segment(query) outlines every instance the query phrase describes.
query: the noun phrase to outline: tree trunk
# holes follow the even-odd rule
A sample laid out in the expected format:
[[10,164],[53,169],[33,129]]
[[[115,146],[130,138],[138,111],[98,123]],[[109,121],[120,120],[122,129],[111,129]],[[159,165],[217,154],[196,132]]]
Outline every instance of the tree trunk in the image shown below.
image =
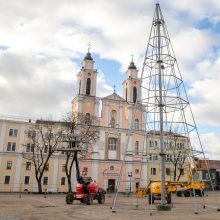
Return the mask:
[[176,174],[177,170],[177,164],[175,164],[174,167],[174,179],[172,180],[176,181],[176,180],[177,172]]
[[72,192],[71,179],[71,174],[69,175],[67,175],[68,185],[68,192],[71,193]]
[[178,176],[177,181],[179,181],[181,176],[181,171],[180,171]]
[[80,175],[79,167],[78,158],[77,159],[78,155],[77,151],[75,151],[74,154],[74,158],[76,166],[76,175],[77,181],[79,179]]
[[42,187],[41,178],[39,179],[37,179],[38,187],[38,192],[40,193],[44,192],[42,190]]
[[[75,160],[73,155],[72,153],[68,153],[67,155],[66,162],[66,175],[68,183],[68,192],[70,192],[71,194],[72,190],[72,183],[71,185],[72,179],[71,181],[72,175],[71,176],[72,170],[72,168],[74,161]],[[69,169],[68,170],[68,165],[70,157],[71,158],[72,158]]]

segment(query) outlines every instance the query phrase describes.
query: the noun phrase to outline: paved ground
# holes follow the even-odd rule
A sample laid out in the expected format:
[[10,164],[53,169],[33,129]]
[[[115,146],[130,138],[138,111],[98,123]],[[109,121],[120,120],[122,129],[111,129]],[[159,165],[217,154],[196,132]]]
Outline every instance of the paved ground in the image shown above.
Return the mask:
[[[202,199],[198,197],[196,200],[196,208],[193,198],[180,198],[173,195],[173,206],[171,211],[157,211],[155,205],[151,206],[147,204],[147,198],[137,199],[133,197],[128,197],[120,195],[117,197],[114,209],[115,213],[114,214],[110,208],[112,206],[113,196],[106,195],[106,201],[104,205],[100,205],[95,200],[93,205],[88,206],[75,200],[73,205],[65,205],[65,194],[53,195],[48,195],[44,199],[44,195],[22,194],[20,199],[18,194],[6,194],[4,193],[0,194],[0,220],[47,220],[52,219],[67,220],[71,219],[100,220],[140,220],[144,219],[157,220],[171,220],[175,219],[180,220],[186,220],[190,219],[201,220],[220,220],[220,212],[217,211],[216,200],[220,203],[220,191],[215,193],[217,197],[214,197],[213,193],[209,193]],[[205,203],[206,209],[202,208]],[[198,213],[199,214],[195,214],[195,208]],[[138,208],[136,207],[138,201]]]

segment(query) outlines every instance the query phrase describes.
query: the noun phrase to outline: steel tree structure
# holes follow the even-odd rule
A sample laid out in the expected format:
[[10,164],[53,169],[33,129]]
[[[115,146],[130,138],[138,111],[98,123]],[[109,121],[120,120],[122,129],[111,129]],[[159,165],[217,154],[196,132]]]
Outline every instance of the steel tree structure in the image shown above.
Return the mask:
[[173,49],[164,19],[159,4],[156,4],[150,35],[146,51],[141,75],[142,91],[142,104],[146,106],[146,130],[160,131],[160,148],[158,149],[161,160],[161,204],[166,204],[165,195],[165,163],[166,149],[164,149],[164,145],[165,139],[169,133],[186,137],[187,141],[187,155],[192,166],[195,166],[193,159],[201,154],[202,158],[205,158],[203,147],[200,138],[186,91],[186,90],[178,65]]
[[[174,52],[164,19],[159,4],[156,4],[149,38],[145,55],[140,79],[141,83],[141,88],[142,98],[141,103],[136,103],[136,105],[141,104],[145,110],[144,115],[144,119],[146,134],[150,131],[151,134],[155,132],[155,137],[159,130],[160,140],[160,145],[154,147],[158,152],[160,156],[161,188],[161,205],[166,205],[165,176],[165,158],[168,150],[164,146],[165,142],[170,138],[179,136],[184,138],[186,141],[184,152],[190,165],[189,170],[196,167],[194,158],[201,157],[206,161],[202,144],[195,121],[183,81]],[[126,151],[124,155],[121,167],[123,166],[127,154],[132,154],[132,152],[128,152],[128,147],[129,139],[132,133],[133,124],[131,124],[131,128],[128,132],[128,137]],[[121,172],[118,178],[116,193],[112,205],[113,212],[114,212],[118,189],[120,184]],[[147,148],[142,151],[142,164],[146,162]],[[206,166],[211,184],[212,184],[211,177],[206,162]],[[196,202],[194,201],[195,209],[195,213],[197,213]],[[193,176],[191,172],[192,182],[194,184]],[[217,208],[219,211],[217,199],[216,200]],[[204,202],[203,198],[203,207],[205,207]],[[134,123],[134,117],[131,121]],[[194,199],[195,201],[195,191],[194,193]],[[212,187],[214,191],[213,184]]]

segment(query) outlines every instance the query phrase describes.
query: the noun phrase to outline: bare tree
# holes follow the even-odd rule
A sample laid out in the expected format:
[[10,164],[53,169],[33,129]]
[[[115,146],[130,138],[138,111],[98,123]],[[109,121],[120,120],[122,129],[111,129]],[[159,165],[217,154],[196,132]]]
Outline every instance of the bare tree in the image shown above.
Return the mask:
[[93,150],[92,147],[93,145],[99,137],[98,135],[99,133],[98,126],[96,126],[97,122],[97,120],[95,116],[90,116],[92,115],[77,113],[79,114],[67,114],[64,124],[65,129],[64,133],[65,133],[63,140],[63,142],[67,144],[66,149],[64,149],[64,151],[66,155],[66,160],[65,164],[66,170],[65,169],[68,182],[68,192],[72,192],[72,186],[71,188],[72,178],[72,168],[75,161],[76,169],[76,177],[79,178],[80,176],[80,172],[78,160],[78,155],[80,155],[81,159],[84,159],[90,157]]
[[33,163],[35,171],[35,177],[37,181],[38,185],[38,192],[41,193],[43,192],[42,187],[42,178],[46,169],[48,168],[48,164],[51,157],[56,150],[62,137],[62,130],[58,128],[58,123],[51,121],[47,121],[37,120],[36,123],[32,125],[26,133],[27,135],[27,142],[25,145],[26,150],[23,153],[23,157],[27,160],[31,161],[31,163]]
[[[169,159],[171,163],[173,166],[173,181],[179,181],[181,176],[184,174],[184,168],[186,159],[188,154],[186,153],[188,152],[187,149],[188,149],[186,145],[187,141],[186,143],[187,138],[177,134],[170,132],[169,132],[168,137],[169,143],[169,147],[170,157]],[[185,141],[182,140],[184,139]]]

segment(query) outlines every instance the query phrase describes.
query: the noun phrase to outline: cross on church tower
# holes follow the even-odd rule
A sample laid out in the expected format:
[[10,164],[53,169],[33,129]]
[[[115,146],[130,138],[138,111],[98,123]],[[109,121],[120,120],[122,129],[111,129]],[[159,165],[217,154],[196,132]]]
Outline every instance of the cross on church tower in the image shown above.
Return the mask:
[[133,62],[133,58],[134,56],[135,55],[131,54],[132,59],[131,62]]
[[113,89],[114,87],[114,93],[116,93],[116,86],[114,84]]
[[86,45],[88,45],[88,54],[90,52],[91,46],[92,46],[90,42]]

